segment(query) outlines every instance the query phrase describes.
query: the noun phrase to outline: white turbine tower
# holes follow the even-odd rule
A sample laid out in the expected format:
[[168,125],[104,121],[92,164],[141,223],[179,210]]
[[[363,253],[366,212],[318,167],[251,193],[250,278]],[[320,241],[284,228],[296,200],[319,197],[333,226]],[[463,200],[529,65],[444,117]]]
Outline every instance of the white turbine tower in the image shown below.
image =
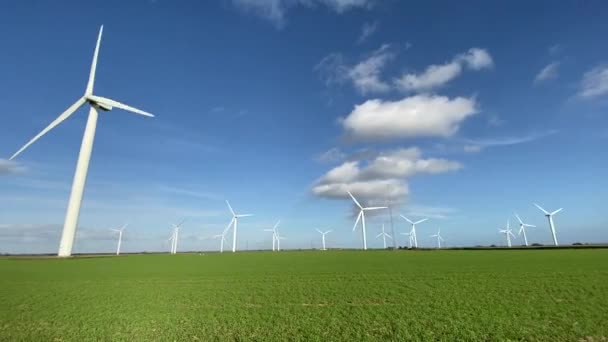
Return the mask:
[[412,227],[410,233],[410,238],[412,239],[415,248],[418,248],[417,238],[416,229],[415,229],[417,224],[419,224],[428,220],[428,218],[426,218],[419,220],[415,222],[412,221],[408,218],[403,215],[400,215],[403,219],[410,223]]
[[111,99],[94,95],[93,90],[98,56],[103,27],[101,25],[96,45],[88,81],[84,95],[62,113],[52,122],[37,135],[28,142],[9,158],[10,161],[16,157],[41,137],[75,113],[80,107],[88,103],[90,107],[88,118],[80,150],[68,205],[61,239],[58,252],[58,256],[63,257],[71,256],[76,231],[78,223],[81,204],[89,166],[95,134],[98,116],[98,110],[107,111],[117,108],[145,116],[153,117],[154,115]]
[[248,217],[253,215],[251,214],[237,214],[233,209],[227,199],[226,201],[227,205],[232,215],[232,219],[228,227],[232,225],[233,231],[233,239],[232,252],[236,252],[237,233],[238,225],[238,219],[242,217]]
[[326,241],[325,236],[329,233],[333,231],[334,230],[329,230],[325,232],[322,231],[318,229],[315,230],[320,233],[322,236],[322,250],[326,251]]
[[225,235],[223,232],[222,234],[214,235],[213,238],[216,239],[220,238],[221,239],[220,246],[220,253],[223,253],[224,246],[224,242],[226,241]]
[[382,232],[375,237],[377,238],[381,237],[383,238],[383,242],[384,248],[385,250],[387,248],[386,239],[387,237],[391,239],[392,239],[392,236],[391,236],[385,232],[385,226],[386,225],[382,224]]
[[507,245],[509,248],[512,247],[511,241],[511,237],[515,238],[515,236],[512,232],[510,226],[510,222],[508,219],[506,229],[499,230],[499,231],[501,234],[505,234],[507,242]]
[[530,227],[532,228],[537,226],[533,225],[524,223],[517,213],[515,213],[515,217],[517,218],[520,223],[520,228],[518,234],[518,236],[521,236],[523,233],[524,243],[525,241],[525,246],[529,246],[526,234],[525,228]]
[[277,251],[280,251],[280,241],[288,238],[281,236],[280,235],[278,229],[279,228],[275,228],[275,232],[274,234],[276,239],[277,247]]
[[389,207],[363,207],[356,199],[352,194],[351,192],[347,190],[348,193],[356,205],[359,207],[360,211],[358,215],[354,227],[353,225],[353,230],[354,232],[356,228],[360,220],[361,220],[362,224],[362,229],[363,249],[367,251],[366,230],[365,217],[365,213],[366,211],[370,211],[382,209],[386,209]]
[[172,224],[172,236],[168,239],[173,241],[172,242],[171,254],[176,254],[177,252],[177,248],[179,236],[179,231],[181,227],[185,220],[183,220],[178,224]]
[[409,248],[412,248],[413,242],[413,236],[411,232],[407,233],[399,233],[402,235],[408,236]]
[[441,249],[441,242],[445,240],[440,236],[440,230],[439,228],[437,234],[431,235],[431,237],[437,238],[437,241],[438,249]]
[[555,228],[553,220],[553,216],[563,210],[563,208],[558,209],[552,212],[549,212],[544,209],[537,204],[535,202],[534,205],[544,213],[547,218],[548,219],[551,232],[554,243],[555,246],[559,246],[557,241]]
[[272,229],[264,229],[264,231],[271,232],[272,232],[272,251],[275,251],[275,246],[277,242],[277,227],[279,226],[280,222],[280,220],[279,219]]
[[116,255],[119,255],[121,246],[123,232],[124,230],[128,225],[129,224],[125,224],[119,229],[111,229],[111,230],[119,233],[118,237],[118,241]]

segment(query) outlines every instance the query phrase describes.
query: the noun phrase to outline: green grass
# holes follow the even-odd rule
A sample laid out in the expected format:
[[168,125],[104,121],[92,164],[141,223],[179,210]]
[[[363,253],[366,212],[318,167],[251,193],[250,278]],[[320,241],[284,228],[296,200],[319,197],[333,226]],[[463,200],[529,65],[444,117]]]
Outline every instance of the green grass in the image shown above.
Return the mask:
[[0,259],[0,340],[69,341],[278,340],[322,341],[407,340],[477,341],[512,340],[575,341],[590,336],[596,341],[608,337],[608,249],[586,250],[478,251],[381,251],[279,252],[132,256],[65,259]]

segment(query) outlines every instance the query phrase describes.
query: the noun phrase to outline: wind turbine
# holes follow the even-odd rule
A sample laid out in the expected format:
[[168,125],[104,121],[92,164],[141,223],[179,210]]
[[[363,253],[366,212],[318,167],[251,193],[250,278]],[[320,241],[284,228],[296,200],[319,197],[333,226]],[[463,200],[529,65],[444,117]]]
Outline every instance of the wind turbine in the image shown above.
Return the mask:
[[129,224],[125,224],[119,229],[111,229],[111,230],[119,233],[118,239],[118,243],[117,248],[116,255],[119,255],[120,253],[121,244],[123,232],[124,230],[128,225]]
[[280,221],[279,219],[272,229],[264,229],[264,231],[268,231],[273,233],[272,236],[272,251],[275,251],[275,245],[277,241],[277,228],[280,223]]
[[431,235],[431,237],[433,237],[437,238],[438,249],[441,249],[441,242],[445,240],[441,237],[440,233],[440,229],[439,228],[437,234]]
[[553,216],[563,210],[563,208],[558,209],[552,212],[549,212],[544,209],[538,205],[539,204],[534,203],[535,206],[545,213],[545,215],[548,219],[551,232],[554,243],[555,246],[559,246],[557,241],[555,228],[553,220]]
[[412,225],[412,228],[410,232],[410,238],[412,239],[415,248],[418,248],[417,239],[416,229],[415,229],[417,224],[419,224],[428,220],[428,218],[426,218],[419,220],[415,222],[412,221],[408,218],[403,215],[400,215],[401,217]]
[[177,248],[179,235],[179,231],[181,227],[185,220],[183,220],[178,224],[172,224],[173,233],[171,238],[169,239],[172,240],[172,247],[171,254],[176,254],[177,252]]
[[526,234],[525,228],[530,227],[537,227],[534,225],[524,223],[517,213],[515,213],[515,217],[517,218],[520,223],[520,228],[518,233],[518,237],[519,236],[523,234],[524,242],[525,242],[525,246],[529,246]]
[[408,236],[409,246],[409,248],[412,248],[413,241],[413,237],[411,232],[407,233],[399,233],[402,235]]
[[505,234],[507,241],[507,245],[509,248],[512,247],[511,240],[511,236],[515,238],[515,236],[512,232],[510,226],[510,222],[508,219],[506,229],[499,230],[500,233]]
[[12,160],[40,138],[68,118],[84,105],[89,103],[90,109],[77,163],[70,195],[61,239],[58,252],[58,256],[63,257],[71,256],[74,240],[79,218],[80,209],[90,161],[95,134],[98,116],[98,110],[105,111],[109,111],[116,107],[136,114],[152,117],[154,115],[108,98],[98,96],[93,94],[93,90],[99,50],[103,30],[103,26],[101,26],[98,37],[91,66],[88,82],[83,96],[70,106],[45,128],[8,159]]
[[333,231],[334,230],[329,230],[325,232],[322,231],[318,229],[315,230],[320,233],[322,236],[322,244],[323,248],[322,250],[326,251],[326,241],[325,236],[329,233]]
[[387,247],[386,240],[387,237],[391,239],[392,239],[392,236],[391,236],[385,232],[385,226],[386,225],[382,224],[382,232],[375,237],[377,238],[382,236],[383,240],[384,249],[388,248]]
[[353,225],[353,230],[354,232],[356,228],[360,220],[361,220],[362,224],[362,229],[363,249],[367,250],[366,232],[365,217],[365,212],[368,211],[383,209],[387,209],[387,207],[363,207],[356,199],[352,194],[351,192],[347,190],[348,193],[356,205],[359,207],[360,211],[358,215],[354,227]]
[[275,228],[275,237],[277,245],[277,251],[280,251],[280,240],[287,239],[286,237],[280,236],[278,229],[279,228]]
[[233,239],[232,252],[236,252],[236,241],[237,237],[238,219],[242,217],[254,216],[251,214],[236,214],[236,213],[233,209],[227,199],[226,201],[227,205],[229,209],[232,214],[232,219],[228,227],[232,225],[233,229]]

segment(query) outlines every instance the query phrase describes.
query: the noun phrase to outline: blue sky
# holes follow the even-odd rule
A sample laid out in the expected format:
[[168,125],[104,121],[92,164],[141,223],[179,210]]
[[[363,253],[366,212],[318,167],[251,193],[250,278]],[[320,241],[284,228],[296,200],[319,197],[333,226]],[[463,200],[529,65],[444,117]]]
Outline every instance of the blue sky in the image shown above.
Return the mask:
[[[220,241],[207,239],[220,233],[231,218],[224,200],[229,199],[237,211],[256,214],[240,222],[239,247],[270,248],[271,236],[262,232],[280,218],[285,248],[320,246],[321,238],[314,228],[331,228],[335,231],[327,236],[328,246],[360,247],[360,233],[352,233],[353,207],[344,190],[350,188],[365,204],[394,203],[394,212],[431,220],[417,227],[420,244],[433,246],[431,236],[440,226],[447,245],[504,244],[498,231],[515,212],[539,228],[529,231],[531,242],[550,243],[546,220],[531,203],[537,202],[548,209],[566,208],[554,218],[561,243],[608,241],[607,219],[601,210],[608,199],[607,161],[604,150],[608,140],[608,61],[606,3],[600,1],[522,2],[492,4],[482,1],[461,4],[433,1],[423,4],[370,0],[298,0],[154,1],[31,2],[11,1],[0,3],[0,104],[0,216],[0,252],[56,252],[86,117],[84,108],[11,162],[6,159],[79,97],[84,91],[99,25],[105,24],[94,93],[116,99],[157,114],[152,120],[117,110],[100,115],[74,252],[113,251],[116,239],[108,229],[129,222],[122,250],[169,250],[170,223],[186,218],[179,249],[217,249]],[[381,240],[373,238],[389,216],[382,214],[368,219],[370,246],[381,247]],[[395,217],[396,232],[408,231],[404,221]]]

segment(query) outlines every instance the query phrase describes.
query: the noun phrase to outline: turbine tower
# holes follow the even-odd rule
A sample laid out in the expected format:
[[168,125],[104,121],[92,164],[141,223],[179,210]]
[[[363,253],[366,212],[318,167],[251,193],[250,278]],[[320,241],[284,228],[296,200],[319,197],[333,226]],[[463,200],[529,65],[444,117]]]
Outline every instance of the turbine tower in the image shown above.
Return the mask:
[[277,227],[279,226],[280,222],[280,220],[279,219],[272,229],[264,229],[264,231],[272,232],[272,251],[275,251],[275,246],[277,242]]
[[510,222],[508,219],[506,229],[499,230],[500,233],[505,234],[507,242],[507,246],[510,248],[512,247],[511,240],[511,236],[515,238],[515,236],[512,232],[510,226]]
[[119,233],[118,238],[118,243],[117,248],[116,255],[119,255],[120,253],[121,244],[123,232],[124,230],[128,225],[129,224],[125,224],[119,229],[111,229],[111,230]]
[[440,236],[440,230],[439,228],[437,234],[431,235],[431,237],[433,237],[437,239],[438,250],[439,249],[441,249],[441,242],[445,240]]
[[412,248],[413,242],[413,237],[411,232],[407,233],[399,233],[402,235],[408,236],[409,248]]
[[98,117],[98,110],[105,111],[109,111],[115,108],[121,109],[144,116],[153,117],[152,114],[105,97],[101,97],[93,94],[94,85],[99,49],[103,30],[103,26],[101,26],[98,37],[91,66],[88,82],[83,96],[70,106],[45,128],[8,159],[12,160],[40,138],[72,115],[83,105],[88,104],[90,108],[77,163],[69,200],[61,239],[58,252],[58,257],[67,257],[71,256],[77,227],[79,218],[80,211],[95,135]]
[[275,235],[277,246],[277,251],[280,251],[280,241],[288,238],[281,236],[280,235],[278,229],[279,228],[275,229]]
[[537,226],[533,225],[524,223],[517,213],[515,213],[515,217],[517,218],[520,223],[520,228],[518,234],[518,236],[521,236],[523,233],[524,243],[525,241],[525,246],[529,246],[526,234],[525,228],[530,227],[532,228]]
[[415,222],[412,221],[408,218],[403,215],[401,215],[399,216],[411,224],[412,228],[410,232],[410,238],[412,239],[415,248],[418,248],[417,238],[416,229],[415,229],[417,224],[419,224],[428,220],[428,218],[426,218],[419,220]]
[[322,250],[325,251],[326,249],[326,241],[325,236],[329,233],[333,231],[334,230],[329,230],[325,232],[322,231],[318,229],[315,230],[320,233],[322,236]]
[[172,232],[173,230],[172,236],[168,239],[172,241],[172,245],[171,254],[176,254],[177,252],[177,248],[179,235],[179,231],[181,227],[185,220],[183,220],[178,224],[172,224]]
[[226,202],[229,209],[232,214],[232,219],[229,224],[228,229],[232,224],[233,232],[233,239],[232,252],[236,252],[237,233],[238,225],[238,219],[242,217],[246,217],[253,216],[252,214],[237,214],[233,209],[227,199]]
[[356,228],[360,220],[361,220],[362,224],[362,229],[363,249],[367,250],[366,232],[365,217],[365,213],[366,211],[370,211],[382,209],[386,209],[389,207],[363,207],[352,194],[351,192],[347,190],[347,192],[350,196],[356,205],[359,207],[360,211],[358,215],[354,227],[353,225],[353,230],[354,232]]
[[220,246],[220,253],[223,253],[224,246],[224,242],[226,241],[225,235],[223,232],[222,234],[214,235],[213,238],[216,239],[220,238],[221,239]]
[[387,247],[386,239],[387,237],[391,239],[392,239],[392,236],[386,233],[385,230],[385,226],[386,225],[382,224],[382,232],[375,237],[378,238],[382,236],[383,240],[384,249],[388,248]]
[[553,216],[563,210],[563,208],[558,209],[552,212],[549,212],[544,209],[537,204],[535,202],[534,205],[544,213],[548,220],[553,240],[555,246],[559,246],[557,241],[555,228],[553,220]]

